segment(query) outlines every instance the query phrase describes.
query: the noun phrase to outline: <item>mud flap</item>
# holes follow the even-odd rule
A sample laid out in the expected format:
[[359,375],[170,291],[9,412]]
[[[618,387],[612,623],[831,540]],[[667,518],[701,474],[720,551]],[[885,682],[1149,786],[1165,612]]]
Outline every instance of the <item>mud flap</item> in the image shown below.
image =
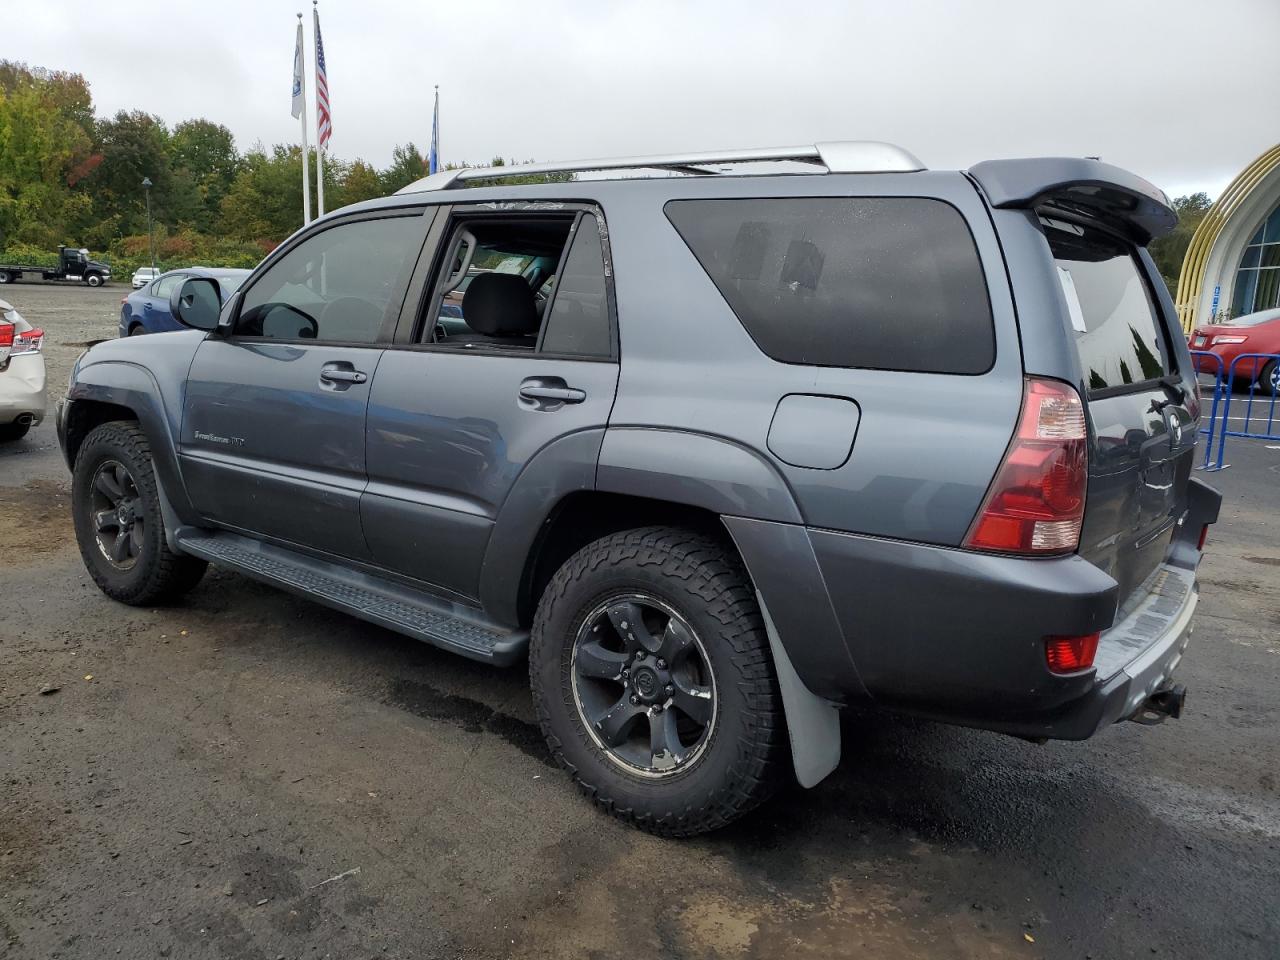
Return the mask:
[[796,778],[802,787],[811,788],[819,783],[837,767],[841,754],[841,739],[838,709],[836,705],[812,693],[799,677],[779,637],[763,598],[757,590],[757,598],[765,625],[781,693]]

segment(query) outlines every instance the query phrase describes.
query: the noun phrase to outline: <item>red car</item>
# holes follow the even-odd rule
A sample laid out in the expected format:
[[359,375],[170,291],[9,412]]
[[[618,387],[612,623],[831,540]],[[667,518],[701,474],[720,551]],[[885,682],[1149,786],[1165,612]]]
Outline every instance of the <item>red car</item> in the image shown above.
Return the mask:
[[[1191,351],[1207,351],[1221,357],[1224,380],[1231,374],[1233,361],[1242,355],[1259,354],[1280,355],[1280,307],[1245,315],[1226,323],[1200,326],[1193,331],[1189,343]],[[1249,357],[1234,364],[1234,381],[1243,388],[1256,381],[1260,390],[1280,397],[1280,363],[1273,357]],[[1197,372],[1216,374],[1217,364],[1207,357],[1195,356]]]

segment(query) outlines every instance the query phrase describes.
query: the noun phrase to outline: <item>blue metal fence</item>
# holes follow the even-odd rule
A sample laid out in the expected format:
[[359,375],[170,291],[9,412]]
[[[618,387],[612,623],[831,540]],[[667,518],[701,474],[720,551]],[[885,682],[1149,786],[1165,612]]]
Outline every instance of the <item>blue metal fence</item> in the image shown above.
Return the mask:
[[[1223,462],[1226,440],[1231,437],[1280,441],[1280,424],[1276,420],[1277,405],[1280,400],[1280,354],[1253,353],[1241,354],[1232,360],[1224,375],[1222,358],[1204,351],[1193,351],[1197,370],[1214,376],[1214,393],[1208,428],[1200,431],[1207,434],[1205,459],[1201,469],[1216,471],[1230,465]],[[1236,402],[1235,409],[1244,411],[1234,419],[1242,421],[1240,429],[1232,429],[1232,400],[1238,380],[1247,386],[1247,397]],[[1200,358],[1211,358],[1210,369],[1206,372]],[[1217,440],[1216,458],[1212,457],[1215,436]]]
[[[1224,363],[1222,357],[1209,351],[1200,351],[1192,350],[1197,377],[1206,373],[1213,376],[1213,391],[1210,409],[1206,428],[1203,413],[1203,395],[1201,402],[1201,427],[1199,432],[1206,437],[1203,461],[1199,469],[1210,469],[1214,440],[1218,423],[1218,414],[1221,399],[1226,388],[1224,374]],[[1205,371],[1206,360],[1210,369]]]

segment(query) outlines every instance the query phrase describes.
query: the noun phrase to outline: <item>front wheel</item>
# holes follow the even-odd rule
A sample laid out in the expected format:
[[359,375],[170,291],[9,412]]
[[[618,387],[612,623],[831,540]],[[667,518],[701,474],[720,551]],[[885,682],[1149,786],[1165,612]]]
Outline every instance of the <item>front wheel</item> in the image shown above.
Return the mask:
[[141,606],[175,598],[195,586],[208,566],[203,560],[175,553],[168,548],[148,440],[136,422],[108,422],[92,430],[77,453],[73,475],[72,508],[77,540],[86,569],[103,592],[119,602]]
[[608,536],[578,551],[555,575],[539,603],[531,637],[530,671],[535,707],[543,733],[554,756],[599,807],[644,829],[667,836],[688,836],[725,826],[770,797],[781,779],[786,753],[784,719],[765,629],[745,571],[731,549],[715,540],[677,528],[649,527]]
[[102,277],[97,274],[89,274],[86,278],[86,283],[91,287],[98,287],[104,282]]

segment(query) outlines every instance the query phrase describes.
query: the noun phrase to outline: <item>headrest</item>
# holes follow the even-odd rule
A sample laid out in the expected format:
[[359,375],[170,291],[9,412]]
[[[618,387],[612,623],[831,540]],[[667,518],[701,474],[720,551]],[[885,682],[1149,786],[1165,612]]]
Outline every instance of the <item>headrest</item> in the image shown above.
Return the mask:
[[527,281],[518,275],[492,272],[476,275],[470,282],[463,298],[462,309],[465,323],[479,334],[496,337],[512,337],[534,334],[539,328],[539,319],[534,294]]

